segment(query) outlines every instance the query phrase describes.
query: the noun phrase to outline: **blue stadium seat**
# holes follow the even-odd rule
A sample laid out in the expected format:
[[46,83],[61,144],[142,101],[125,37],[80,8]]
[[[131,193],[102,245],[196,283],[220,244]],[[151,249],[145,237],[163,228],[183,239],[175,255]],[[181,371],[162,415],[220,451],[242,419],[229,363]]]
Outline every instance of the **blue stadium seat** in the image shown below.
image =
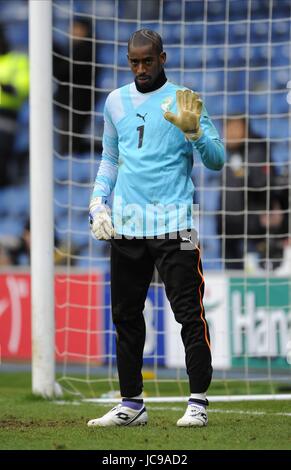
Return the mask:
[[70,198],[70,205],[77,208],[87,209],[89,205],[90,200],[92,191],[92,186],[90,185],[82,186],[78,186],[72,185],[71,189]]
[[288,139],[290,135],[289,124],[288,119],[286,119],[286,115],[282,117],[275,117],[271,118],[270,127],[270,137],[275,139],[277,138]]
[[224,105],[225,99],[223,94],[222,93],[218,95],[216,94],[212,96],[206,95],[205,100],[204,98],[205,105],[210,116],[217,115],[222,115],[224,111]]
[[[91,0],[87,0],[88,4],[87,8],[87,12],[93,14],[104,17],[114,17],[115,13],[115,0],[99,0],[94,5]],[[80,7],[84,8],[85,4],[84,0],[79,0],[80,6]]]
[[98,19],[96,22],[96,39],[99,39],[105,41],[110,41],[114,40],[115,36],[115,22],[112,20],[108,20]]
[[164,0],[163,5],[163,20],[166,21],[177,21],[181,20],[182,10],[182,5],[180,1],[170,1]]
[[97,58],[96,56],[97,63],[104,64],[113,64],[114,62],[114,44],[108,44],[104,43],[106,44],[101,44],[97,46]]
[[250,117],[251,126],[255,133],[261,136],[266,137],[273,139],[287,139],[289,135],[289,123],[285,116],[281,116],[283,117],[255,118]]
[[253,129],[254,133],[258,135],[258,136],[267,137],[268,135],[268,120],[265,118],[257,118],[259,117],[253,118],[250,116],[249,120],[250,126]]
[[163,24],[163,41],[165,46],[170,45],[180,45],[181,43],[182,34],[181,25],[180,23],[173,23],[169,24]]
[[255,21],[251,23],[250,34],[250,42],[253,43],[268,43],[269,37],[269,23],[267,22]]
[[203,44],[203,37],[204,27],[203,23],[199,23],[189,24],[185,23],[184,28],[184,41],[185,45],[197,46]]
[[[127,45],[129,39],[133,32],[137,30],[138,28],[138,24],[134,22],[126,23],[128,22],[119,21],[118,24],[118,41],[123,42],[125,46],[126,45]],[[115,37],[111,38],[114,39],[114,38]]]
[[118,87],[120,87],[132,82],[134,79],[132,72],[129,70],[119,70],[118,73],[117,77],[118,83]]
[[[278,21],[274,21],[272,24],[272,43],[284,42],[289,43],[290,39],[290,19],[285,21],[283,20]],[[290,11],[289,15],[289,17],[291,13]]]
[[6,193],[6,188],[0,188],[0,215],[1,219],[8,216],[10,212],[9,204],[8,203],[8,199]]
[[229,13],[228,11],[230,21],[247,20],[248,14],[248,3],[244,0],[230,0],[229,3]]
[[55,182],[54,187],[54,205],[64,209],[67,209],[69,205],[70,200],[69,199],[69,186],[66,184],[62,184]]
[[201,92],[202,90],[203,79],[203,75],[201,71],[189,72],[185,71],[184,76],[184,85],[195,91]]
[[287,94],[285,89],[283,92],[277,93],[272,93],[271,96],[271,113],[274,114],[286,114],[286,118],[288,117],[289,107],[290,106],[287,101]]
[[290,68],[291,62],[290,44],[289,43],[281,45],[281,44],[276,45],[272,45],[271,58],[271,65],[272,67],[277,66],[289,66]]
[[68,209],[61,206],[54,201],[54,216],[56,220],[58,220],[63,217],[67,215]]
[[67,47],[69,39],[68,33],[70,27],[69,18],[58,17],[57,13],[55,13],[59,11],[59,9],[55,8],[54,17],[53,20],[53,41],[62,49]]
[[287,83],[290,79],[290,72],[288,67],[284,68],[283,68],[276,70],[275,69],[271,70],[271,89],[279,89],[286,90]]
[[2,236],[6,236],[21,237],[22,234],[25,226],[25,220],[10,215],[10,216],[5,217],[1,218],[0,231],[0,237]]
[[81,218],[79,217],[76,218],[72,217],[71,222],[71,226],[70,231],[71,229],[71,238],[72,242],[75,247],[86,247],[88,244],[91,237],[88,220],[88,217],[85,216]]
[[184,83],[182,83],[182,75],[181,73],[177,71],[167,70],[167,76],[168,80],[176,84],[186,86],[188,86]]
[[222,47],[208,47],[206,50],[206,66],[208,69],[213,68],[220,68],[224,67],[224,48]]
[[96,267],[103,272],[108,272],[110,268],[109,256],[108,247],[108,242],[103,241],[99,241],[92,239],[91,244],[88,243],[86,247],[83,248],[80,252],[79,257],[76,261],[76,266],[84,268]]
[[227,87],[228,91],[235,91],[242,92],[247,89],[246,88],[246,78],[247,74],[245,70],[240,71],[240,70],[237,71],[233,70],[227,72]]
[[205,1],[203,0],[197,0],[194,2],[185,2],[185,21],[193,23],[194,22],[200,22],[204,20]]
[[175,47],[168,47],[167,50],[167,68],[177,68],[181,67],[181,48]]
[[208,2],[207,9],[207,17],[208,21],[212,21],[215,22],[220,21],[224,21],[226,17],[226,4],[225,0],[217,0],[214,2]]
[[58,181],[67,181],[69,178],[69,157],[61,158],[55,157],[54,160],[54,178]]
[[221,138],[223,138],[223,128],[224,120],[222,115],[220,113],[220,116],[212,116],[212,120]]
[[207,32],[207,44],[219,45],[225,43],[225,25],[223,24],[214,24],[208,23]]
[[215,73],[205,73],[205,80],[201,82],[200,88],[202,89],[203,93],[216,92],[223,91],[224,89],[224,73],[223,71],[219,71]]
[[252,115],[263,114],[267,114],[268,112],[268,106],[269,98],[267,93],[250,93],[248,96],[248,106],[249,114]]
[[[73,164],[73,174],[74,176],[74,172],[78,170],[78,167],[81,161],[82,161],[83,167],[82,171],[80,171],[81,176],[76,175],[76,179],[79,178],[79,182],[84,183],[93,183],[95,179],[98,169],[100,165],[101,157],[101,155],[97,154],[95,154],[93,158],[89,154],[86,159],[83,159],[75,160]],[[76,168],[75,167],[75,163],[76,165],[77,163]]]
[[55,232],[58,239],[62,242],[69,240],[71,240],[73,246],[79,248],[87,246],[91,236],[89,231],[88,218],[86,214],[82,217],[78,215],[76,216],[75,212],[71,209],[70,213],[66,212],[58,214],[58,216],[55,220]]
[[240,21],[242,22],[231,24],[229,24],[229,28],[228,41],[229,44],[239,44],[243,45],[247,43],[247,31],[248,27],[247,22],[243,21]]
[[245,114],[246,110],[246,102],[245,95],[244,93],[240,93],[236,94],[227,93],[226,97],[227,103],[227,108],[226,110],[228,115]]
[[268,84],[269,80],[269,72],[268,68],[261,68],[263,69],[254,70],[250,70],[249,73],[249,89],[252,90],[266,90],[270,88],[270,85]]
[[291,7],[290,0],[273,0],[273,8],[272,15],[274,19],[278,19],[280,18],[285,19],[291,16]]
[[93,11],[94,7],[91,1],[89,0],[75,0],[74,3],[74,12],[77,13],[83,13],[92,14],[94,10]]
[[185,47],[184,50],[184,66],[186,69],[189,68],[201,68],[202,66],[202,62],[203,52],[201,47]]
[[[248,51],[247,50],[246,46],[235,46],[233,47],[229,47],[226,52],[227,52],[228,67],[234,68],[238,67],[241,68],[246,66],[246,59]],[[214,52],[218,53],[217,51]]]
[[105,102],[108,95],[108,92],[99,92],[97,98],[95,105],[95,112],[99,113],[103,113],[104,109]]
[[[94,136],[95,140],[99,140],[100,143],[102,140],[103,133],[104,127],[104,122],[103,115],[101,114],[97,114],[95,115],[94,128]],[[91,130],[90,131],[91,133]]]
[[[147,22],[148,21],[143,21],[138,25],[137,29],[143,28],[147,29],[151,29],[151,30],[155,31],[160,34],[161,32],[161,24],[158,22],[153,21]],[[154,1],[156,0],[152,0]]]
[[269,61],[270,60],[269,55],[269,50],[268,46],[265,44],[263,45],[255,46],[251,46],[250,51],[250,58],[249,63],[250,67],[268,67]]
[[86,159],[79,158],[75,158],[72,160],[71,167],[71,174],[72,180],[73,182],[77,182],[82,184],[87,183],[94,181],[96,174],[95,168],[94,167],[93,162],[91,162]]
[[1,212],[4,214],[9,214],[15,218],[25,220],[29,215],[30,210],[29,191],[29,187],[25,185],[21,186],[9,186],[1,190]]
[[217,211],[219,207],[220,190],[219,192],[220,176],[219,174],[205,168],[198,160],[194,167],[193,174],[193,179],[196,189],[196,201],[199,205],[204,214],[200,218],[199,233],[204,253],[203,258],[204,259],[203,264],[205,269],[220,269],[221,267],[219,261],[217,260],[220,256],[220,241],[217,235],[217,224],[216,217],[212,214],[206,214],[210,212]]
[[58,240],[62,242],[65,242],[70,236],[69,220],[68,213],[64,212],[56,219],[54,224],[55,234]]
[[282,165],[279,164],[287,162],[289,161],[289,144],[286,140],[285,142],[275,142],[272,147],[272,160],[276,163],[278,163],[277,169],[278,171],[282,170]]
[[267,19],[270,17],[270,4],[269,0],[252,0],[251,5],[250,3],[251,9],[251,18],[252,20]]
[[[127,54],[128,50],[127,46],[119,46],[118,49],[117,65],[123,67],[128,67],[128,63]],[[111,57],[111,60],[114,59],[114,53]]]
[[26,21],[22,21],[17,23],[17,27],[15,27],[15,22],[10,23],[6,25],[5,32],[7,39],[13,50],[15,50],[26,53],[28,48],[28,24]]
[[29,145],[29,104],[27,99],[23,104],[19,112],[18,116],[18,120],[17,130],[14,147],[14,151],[17,153],[28,153]]
[[107,90],[111,90],[115,88],[114,77],[114,72],[113,67],[109,67],[111,68],[106,68],[100,69],[97,75],[96,80],[96,87],[98,88],[102,88]]

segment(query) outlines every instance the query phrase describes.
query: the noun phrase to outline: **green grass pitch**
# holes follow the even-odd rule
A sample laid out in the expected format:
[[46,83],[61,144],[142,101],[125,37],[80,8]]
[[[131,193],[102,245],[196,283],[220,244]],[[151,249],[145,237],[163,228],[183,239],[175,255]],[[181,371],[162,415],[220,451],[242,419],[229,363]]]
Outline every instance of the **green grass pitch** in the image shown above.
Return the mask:
[[291,449],[291,403],[287,401],[279,401],[223,403],[212,403],[209,408],[209,427],[199,429],[179,428],[174,424],[184,412],[186,406],[182,403],[148,404],[149,423],[145,427],[92,429],[86,426],[87,420],[101,415],[110,409],[110,405],[97,405],[70,398],[64,400],[60,403],[33,397],[31,393],[31,378],[29,373],[4,373],[0,374],[0,450],[24,449],[29,450],[80,449],[91,450],[139,450],[216,450],[237,449],[235,450],[269,449],[278,450]]

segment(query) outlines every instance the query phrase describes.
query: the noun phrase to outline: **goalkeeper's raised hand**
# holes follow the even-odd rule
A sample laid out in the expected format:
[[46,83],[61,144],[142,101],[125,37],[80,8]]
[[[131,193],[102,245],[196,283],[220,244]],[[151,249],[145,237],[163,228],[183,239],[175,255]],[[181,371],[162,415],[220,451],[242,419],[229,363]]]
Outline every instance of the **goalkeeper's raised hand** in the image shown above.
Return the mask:
[[105,198],[100,197],[96,197],[91,200],[89,207],[89,221],[90,227],[93,237],[99,240],[108,240],[112,238],[115,234],[111,219],[111,211],[109,207],[106,203]]
[[200,125],[200,119],[202,107],[203,103],[198,94],[189,90],[178,90],[176,93],[177,110],[177,114],[172,113],[167,111],[164,115],[164,118],[173,124],[181,130],[189,140],[196,140],[202,135],[202,131]]

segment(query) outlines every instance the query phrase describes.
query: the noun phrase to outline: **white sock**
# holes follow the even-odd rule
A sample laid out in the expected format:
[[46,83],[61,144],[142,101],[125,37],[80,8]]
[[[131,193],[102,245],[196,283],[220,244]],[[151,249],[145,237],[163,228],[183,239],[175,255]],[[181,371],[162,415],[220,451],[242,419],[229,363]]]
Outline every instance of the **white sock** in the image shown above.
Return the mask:
[[194,394],[196,393],[191,393],[190,396],[190,398],[195,400],[198,399],[196,400],[201,400],[206,401],[206,393]]

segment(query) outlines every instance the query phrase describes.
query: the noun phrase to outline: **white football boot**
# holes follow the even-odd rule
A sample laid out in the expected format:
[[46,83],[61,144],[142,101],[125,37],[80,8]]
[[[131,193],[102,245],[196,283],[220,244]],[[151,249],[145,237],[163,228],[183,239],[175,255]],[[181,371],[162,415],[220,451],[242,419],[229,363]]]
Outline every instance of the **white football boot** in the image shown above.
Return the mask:
[[208,419],[206,410],[204,407],[194,403],[190,403],[187,407],[186,411],[183,417],[178,420],[177,422],[177,426],[184,427],[190,427],[194,426],[199,427],[206,426],[208,422]]
[[98,427],[117,426],[130,426],[143,425],[147,424],[148,416],[144,405],[140,410],[135,410],[126,406],[120,404],[108,411],[103,417],[90,420],[87,424],[89,427],[100,426]]

